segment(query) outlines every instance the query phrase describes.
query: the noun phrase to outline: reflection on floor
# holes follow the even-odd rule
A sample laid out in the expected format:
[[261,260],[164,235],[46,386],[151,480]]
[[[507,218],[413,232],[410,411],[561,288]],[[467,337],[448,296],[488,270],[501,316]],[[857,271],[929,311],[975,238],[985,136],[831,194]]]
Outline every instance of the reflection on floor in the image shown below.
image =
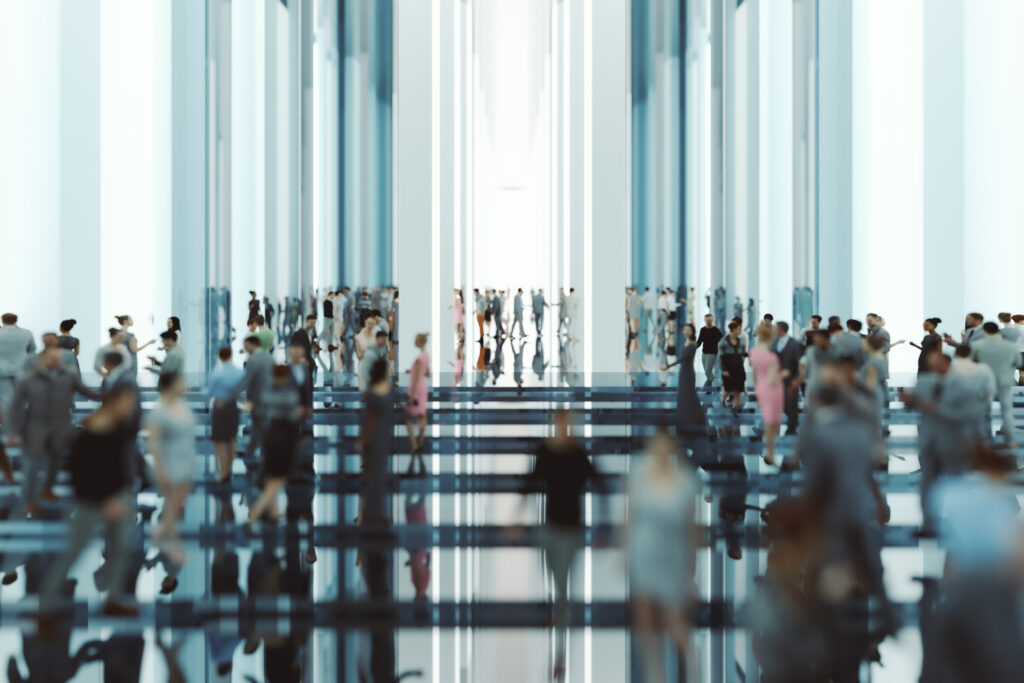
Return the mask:
[[[394,534],[373,535],[355,526],[359,463],[355,442],[360,405],[354,389],[317,390],[313,438],[305,441],[298,469],[287,489],[288,522],[249,529],[242,525],[255,491],[257,463],[238,462],[230,485],[217,486],[206,408],[198,389],[188,395],[198,417],[197,442],[205,472],[188,501],[183,526],[188,561],[179,568],[143,543],[162,502],[151,490],[142,493],[131,584],[142,610],[137,619],[104,618],[97,611],[105,584],[102,541],[98,537],[72,570],[65,593],[74,603],[55,638],[38,638],[31,619],[41,574],[63,543],[68,500],[48,503],[37,520],[16,520],[17,491],[0,485],[0,548],[3,570],[17,575],[0,593],[0,660],[9,680],[95,680],[258,680],[356,681],[369,669],[372,637],[394,634],[397,672],[435,681],[543,681],[551,674],[550,585],[535,541],[540,505],[536,499],[521,518],[519,491],[538,439],[546,433],[552,407],[576,407],[586,445],[609,484],[607,519],[599,519],[595,505],[585,547],[571,578],[575,600],[567,672],[569,681],[640,681],[635,647],[628,635],[627,574],[615,533],[624,515],[623,478],[654,425],[674,419],[675,390],[631,387],[623,376],[619,386],[543,388],[436,388],[432,392],[430,437],[425,448],[428,475],[405,474],[409,463],[403,428],[396,428],[392,506]],[[701,681],[752,680],[756,665],[751,640],[736,622],[764,567],[765,545],[756,509],[799,484],[800,475],[769,468],[760,461],[759,420],[752,406],[737,413],[719,408],[715,394],[702,393],[711,425],[739,435],[721,439],[701,460],[705,501],[700,512],[705,546],[697,554],[700,595],[694,639]],[[890,596],[901,605],[904,630],[881,646],[882,667],[872,666],[872,681],[914,681],[921,659],[915,604],[922,592],[914,577],[939,574],[942,556],[933,543],[913,534],[920,522],[914,417],[892,401],[889,468],[880,476],[892,512],[883,557]],[[381,605],[368,600],[357,564],[359,552],[382,549],[389,559],[395,602]],[[527,524],[524,534],[509,535],[508,526]],[[782,437],[780,452],[791,453],[792,439]],[[80,417],[90,410],[85,400],[76,409]],[[68,493],[64,474],[57,492]],[[427,568],[429,585],[419,582]]]

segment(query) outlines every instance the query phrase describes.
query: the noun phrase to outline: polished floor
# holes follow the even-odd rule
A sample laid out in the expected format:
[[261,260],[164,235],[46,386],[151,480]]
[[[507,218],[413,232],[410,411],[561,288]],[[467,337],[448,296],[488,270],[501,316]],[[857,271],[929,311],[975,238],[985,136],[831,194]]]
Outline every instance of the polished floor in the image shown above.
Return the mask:
[[[198,418],[197,445],[205,470],[188,502],[183,527],[188,557],[172,593],[161,594],[170,566],[142,542],[162,501],[152,492],[142,492],[135,561],[140,617],[125,621],[98,616],[103,576],[102,542],[98,537],[73,569],[75,611],[56,640],[37,639],[31,619],[40,574],[63,542],[68,501],[48,505],[40,519],[0,521],[0,551],[5,572],[17,568],[17,581],[0,589],[0,669],[9,680],[164,680],[177,672],[187,681],[256,680],[358,681],[369,665],[369,627],[394,628],[397,672],[432,681],[543,681],[550,675],[552,645],[546,601],[550,593],[542,556],[533,543],[541,503],[536,495],[522,509],[519,490],[538,438],[546,434],[551,407],[575,407],[587,448],[609,483],[607,502],[588,494],[589,543],[576,562],[572,583],[575,600],[568,663],[568,681],[643,681],[627,626],[627,567],[615,533],[624,515],[622,480],[654,425],[673,419],[676,389],[670,386],[629,387],[631,378],[623,376],[619,386],[569,386],[553,372],[542,387],[433,388],[426,476],[409,475],[405,427],[396,426],[392,509],[396,526],[393,538],[369,538],[355,524],[359,463],[354,444],[360,416],[354,388],[317,389],[314,438],[305,442],[299,466],[287,490],[289,523],[247,530],[242,524],[256,488],[244,462],[238,461],[230,486],[215,487],[216,467],[208,439],[208,414],[198,386],[188,395]],[[799,474],[786,474],[762,464],[757,436],[759,420],[752,402],[737,416],[718,407],[715,394],[702,393],[712,426],[739,429],[739,436],[720,439],[700,463],[705,492],[700,512],[705,545],[698,553],[697,680],[719,683],[757,680],[752,645],[742,625],[743,608],[764,568],[765,545],[756,508],[799,485]],[[900,604],[905,628],[881,647],[882,664],[865,667],[863,680],[902,682],[916,679],[922,654],[915,619],[921,577],[939,574],[943,555],[932,541],[920,541],[913,533],[920,521],[914,416],[892,402],[889,469],[879,476],[893,513],[883,554],[889,595]],[[397,602],[383,611],[368,601],[357,563],[357,547],[388,547]],[[417,601],[407,560],[427,553],[431,577],[426,600]],[[0,510],[13,517],[18,497],[14,487],[0,485]],[[738,516],[723,513],[739,501],[750,509]],[[508,535],[508,526],[526,524],[523,535]],[[783,436],[781,450],[786,454],[793,442]],[[147,388],[144,402],[151,404],[156,394]],[[408,522],[423,511],[427,523]],[[81,401],[77,413],[88,413],[89,402]]]

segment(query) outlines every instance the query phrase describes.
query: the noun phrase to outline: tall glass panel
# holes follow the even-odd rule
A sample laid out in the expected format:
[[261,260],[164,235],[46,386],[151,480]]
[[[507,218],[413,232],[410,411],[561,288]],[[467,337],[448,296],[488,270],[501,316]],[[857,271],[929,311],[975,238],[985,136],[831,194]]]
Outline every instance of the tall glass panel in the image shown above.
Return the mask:
[[342,113],[343,137],[342,280],[351,286],[390,284],[392,279],[392,151],[393,49],[393,0],[344,0],[343,8],[344,91]]

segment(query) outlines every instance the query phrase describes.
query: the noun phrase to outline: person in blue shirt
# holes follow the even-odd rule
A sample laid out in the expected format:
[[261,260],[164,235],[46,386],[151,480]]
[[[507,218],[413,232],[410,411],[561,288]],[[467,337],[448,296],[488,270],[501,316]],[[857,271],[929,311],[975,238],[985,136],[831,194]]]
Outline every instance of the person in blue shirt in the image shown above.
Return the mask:
[[232,363],[232,351],[230,347],[224,347],[219,350],[220,365],[211,372],[208,385],[208,397],[211,402],[211,436],[218,461],[220,474],[217,483],[222,484],[229,480],[236,451],[236,439],[239,423],[239,408],[233,394],[244,377],[244,372]]

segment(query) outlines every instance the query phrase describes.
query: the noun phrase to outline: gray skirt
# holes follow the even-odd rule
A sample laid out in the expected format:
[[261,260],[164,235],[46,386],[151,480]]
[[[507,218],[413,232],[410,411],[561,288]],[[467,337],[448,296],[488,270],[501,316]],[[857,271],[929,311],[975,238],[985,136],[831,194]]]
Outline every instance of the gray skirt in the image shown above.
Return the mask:
[[221,407],[214,407],[211,414],[211,439],[215,442],[225,442],[236,438],[239,425],[239,409],[236,403],[232,402],[227,402]]

